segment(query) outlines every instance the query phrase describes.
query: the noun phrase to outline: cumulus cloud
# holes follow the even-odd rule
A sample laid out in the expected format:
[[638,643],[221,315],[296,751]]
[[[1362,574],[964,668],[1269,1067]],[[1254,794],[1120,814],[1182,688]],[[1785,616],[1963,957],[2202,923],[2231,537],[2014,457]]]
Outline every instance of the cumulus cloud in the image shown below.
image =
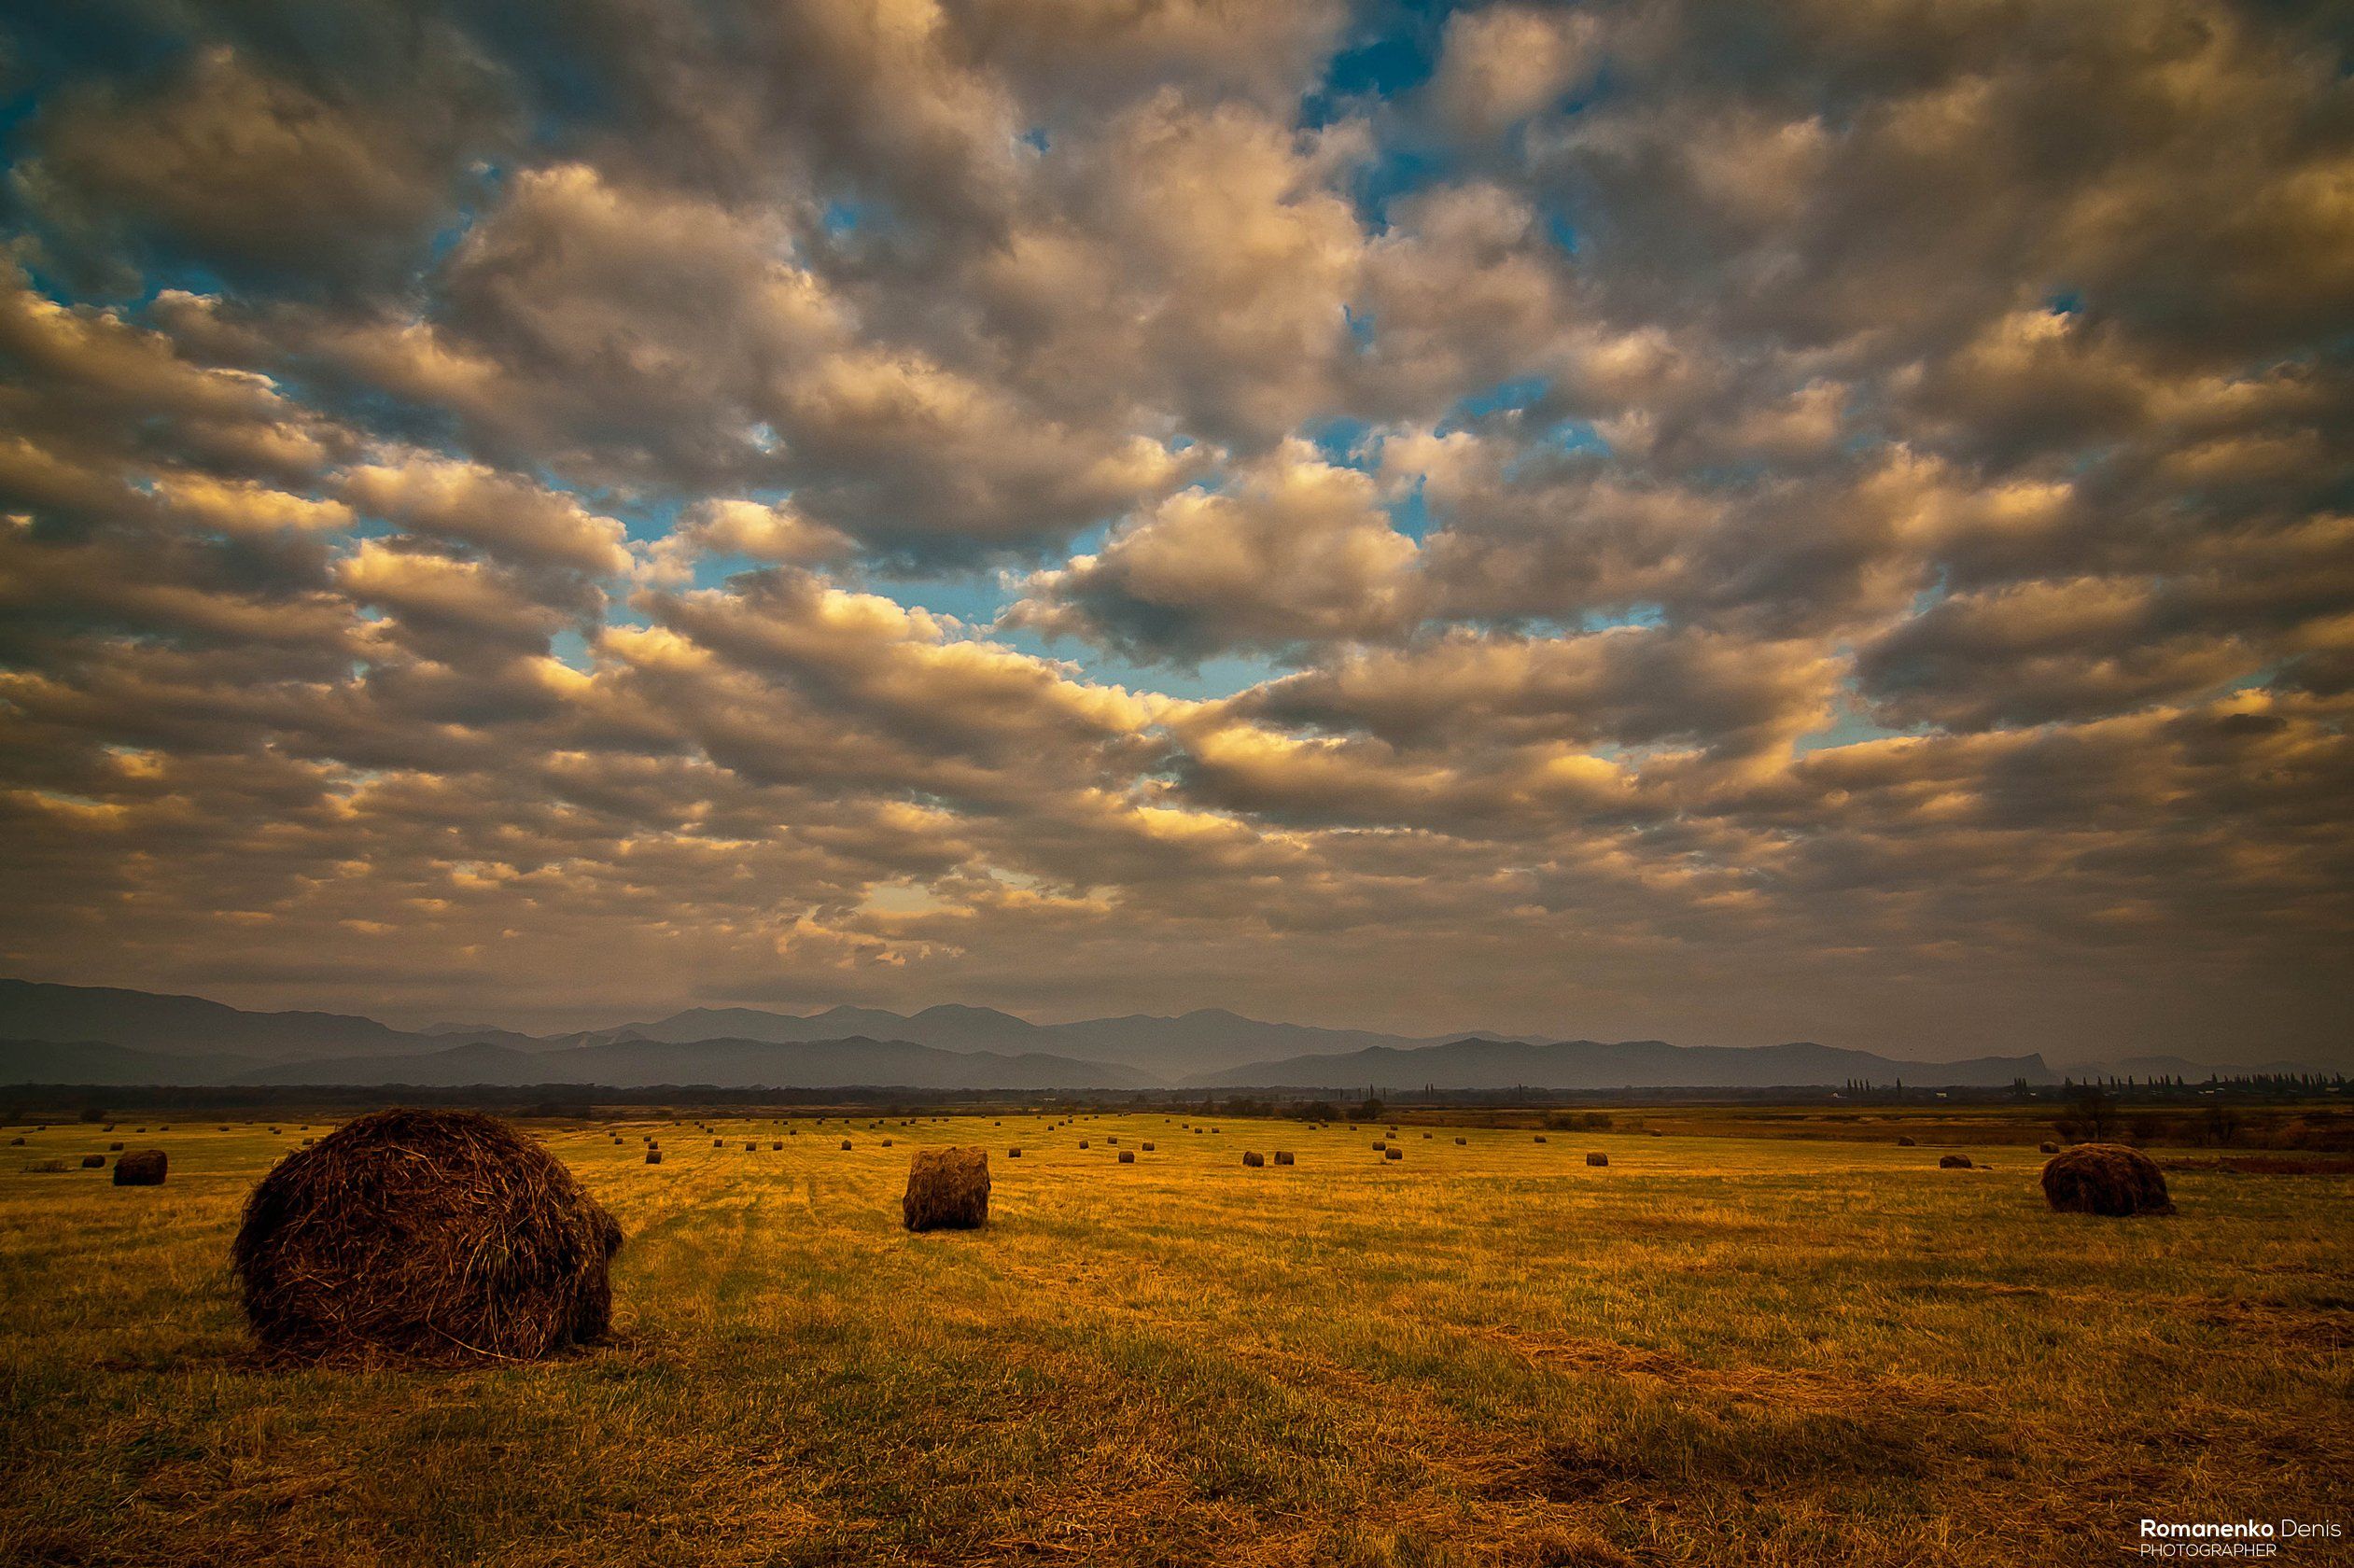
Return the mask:
[[1010,625],[1092,638],[1146,657],[1194,659],[1236,647],[1265,650],[1394,635],[1415,622],[1417,545],[1392,526],[1371,477],[1319,461],[1306,443],[1295,442],[1239,474],[1232,493],[1188,491],[1140,515],[1113,534],[1100,552],[1031,577],[1005,619]]
[[23,114],[0,130],[0,967],[44,977],[220,992],[241,1001],[583,1024],[667,1002],[969,1000],[1051,1012],[1227,1006],[1335,1022],[1744,1041],[1801,1035],[1893,1050],[2206,1048],[2261,1018],[2270,1057],[2343,1041],[2342,949],[2354,917],[2354,387],[2341,338],[2354,298],[2343,44],[2316,12],[2188,0],[2090,5],[1476,6],[1432,21],[1338,4],[587,0],[494,28],[477,9],[341,0],[329,9],[133,7],[117,48],[22,54]]

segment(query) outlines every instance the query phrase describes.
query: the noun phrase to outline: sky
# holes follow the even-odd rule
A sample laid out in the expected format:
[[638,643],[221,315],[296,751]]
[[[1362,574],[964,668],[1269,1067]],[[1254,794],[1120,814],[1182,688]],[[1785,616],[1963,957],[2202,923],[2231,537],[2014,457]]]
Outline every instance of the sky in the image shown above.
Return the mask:
[[0,973],[385,1015],[557,1029],[707,1005],[991,1004],[1043,1019],[1215,1006],[1300,1023],[1743,1044],[1804,1038],[1922,1058],[1998,1051],[2349,1060],[2354,826],[2354,26],[2336,6],[2204,0],[1644,0],[1554,7],[1240,0],[82,0],[0,20]]

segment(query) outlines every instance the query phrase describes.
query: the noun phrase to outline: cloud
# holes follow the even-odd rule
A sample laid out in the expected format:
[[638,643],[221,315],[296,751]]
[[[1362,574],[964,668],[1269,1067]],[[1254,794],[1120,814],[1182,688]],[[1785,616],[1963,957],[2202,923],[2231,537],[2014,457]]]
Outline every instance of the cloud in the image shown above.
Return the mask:
[[1087,637],[1146,658],[1194,659],[1234,648],[1268,650],[1397,634],[1415,621],[1417,546],[1391,525],[1374,481],[1359,471],[1326,465],[1303,442],[1294,442],[1240,474],[1233,493],[1185,492],[1136,517],[1113,534],[1099,553],[1030,578],[1005,620],[1012,626]]
[[2354,418],[2342,43],[2313,12],[2185,0],[2123,6],[1480,6],[1438,21],[1323,5],[587,1],[511,13],[340,0],[333,7],[133,7],[104,52],[52,30],[21,56],[0,244],[0,965],[46,977],[230,991],[237,1000],[584,1024],[689,1001],[983,1001],[1054,1014],[1223,1004],[1330,1022],[1738,1041],[1802,1036],[1903,1051],[2209,1047],[2262,1021],[2266,1056],[2341,1044],[2354,784]]

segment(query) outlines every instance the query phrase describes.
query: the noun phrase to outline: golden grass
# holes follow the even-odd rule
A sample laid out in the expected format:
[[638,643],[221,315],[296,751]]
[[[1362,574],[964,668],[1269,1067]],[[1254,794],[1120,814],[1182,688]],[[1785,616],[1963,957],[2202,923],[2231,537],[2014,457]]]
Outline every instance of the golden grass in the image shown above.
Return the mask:
[[[0,1562],[186,1564],[311,1559],[341,1564],[1005,1563],[1439,1565],[1571,1563],[1951,1564],[2097,1562],[2130,1550],[2138,1518],[2341,1517],[2354,1460],[2354,1253],[2343,1239],[2347,1178],[2169,1169],[2179,1214],[2128,1222],[2048,1212],[2036,1184],[2039,1160],[2009,1132],[1964,1150],[1993,1169],[1963,1180],[1889,1142],[1599,1133],[1536,1145],[1527,1130],[1432,1122],[1445,1136],[1389,1163],[1340,1131],[1303,1134],[1291,1169],[1245,1169],[1231,1138],[1186,1138],[1135,1166],[1114,1164],[1102,1140],[1165,1130],[1160,1116],[927,1118],[905,1129],[913,1148],[1018,1137],[1024,1157],[998,1169],[987,1230],[911,1236],[900,1227],[908,1150],[804,1141],[759,1158],[688,1146],[655,1167],[602,1124],[541,1130],[630,1237],[614,1266],[615,1343],[543,1365],[450,1372],[282,1369],[251,1352],[226,1264],[245,1192],[295,1141],[251,1127],[148,1135],[172,1156],[169,1185],[117,1190],[105,1173],[0,1174],[0,1345],[11,1480],[0,1492]],[[79,1131],[29,1132],[24,1156],[72,1153]],[[775,1141],[776,1119],[729,1117],[722,1131]]]

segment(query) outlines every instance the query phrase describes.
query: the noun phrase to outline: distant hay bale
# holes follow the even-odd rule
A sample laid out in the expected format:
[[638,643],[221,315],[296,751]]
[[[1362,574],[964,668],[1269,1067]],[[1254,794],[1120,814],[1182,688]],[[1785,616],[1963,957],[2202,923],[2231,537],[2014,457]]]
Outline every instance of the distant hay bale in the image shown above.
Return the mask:
[[1105,1141],[1108,1146],[1117,1146],[1119,1141],[1116,1136],[1107,1136]]
[[1144,1152],[1156,1152],[1156,1145],[1154,1141],[1147,1141],[1141,1143],[1141,1149]]
[[1082,1150],[1086,1150],[1089,1148],[1089,1141],[1084,1139],[1079,1141],[1078,1147]]
[[91,1154],[83,1156],[80,1163],[83,1169],[103,1169],[107,1162],[104,1154]]
[[1291,1166],[1295,1164],[1295,1156],[1291,1152],[1279,1150],[1274,1153],[1273,1157],[1274,1164],[1280,1167],[1284,1166]]
[[11,1139],[9,1146],[24,1146],[28,1141],[22,1135]]
[[783,1140],[776,1140],[771,1142],[772,1152],[777,1151],[781,1151],[785,1146]]
[[893,1146],[893,1140],[887,1138],[881,1141],[881,1146],[885,1148],[889,1148]]
[[646,1151],[644,1163],[651,1165],[660,1165],[663,1160],[663,1155],[661,1150],[657,1148],[650,1148]]
[[2042,1186],[2050,1206],[2054,1210],[2115,1217],[2175,1211],[2165,1180],[2156,1164],[2138,1150],[2120,1144],[2091,1143],[2075,1146],[2049,1159],[2041,1174]]
[[985,1150],[953,1146],[916,1151],[912,1158],[903,1205],[904,1223],[909,1231],[978,1228],[987,1223],[990,1182]]
[[1126,1165],[1135,1163],[1135,1151],[1123,1150],[1118,1152],[1118,1163]]
[[1263,1168],[1266,1163],[1264,1156],[1257,1152],[1247,1151],[1242,1154],[1242,1164],[1248,1168]]
[[758,1152],[759,1144],[756,1140],[750,1141],[747,1141],[744,1147],[746,1152]]
[[848,1151],[852,1149],[852,1144],[851,1141],[845,1139],[840,1141],[840,1150],[845,1151]]
[[1584,1163],[1590,1168],[1604,1168],[1609,1166],[1609,1158],[1605,1153],[1593,1152],[1586,1155]]
[[159,1149],[126,1152],[116,1163],[112,1181],[116,1186],[163,1185],[167,1176],[168,1161],[166,1152]]
[[1657,1129],[1649,1129],[1647,1135],[1654,1138],[1663,1137],[1663,1133]]
[[1547,1137],[1542,1134],[1534,1135],[1534,1141],[1540,1144],[1548,1142]]
[[1022,1149],[1018,1146],[1015,1146],[1008,1149],[1008,1158],[1019,1158],[1022,1155]]
[[2060,1152],[2060,1146],[2055,1142],[2047,1141],[2040,1143],[2039,1147],[2040,1153],[2048,1155],[2056,1154]]
[[1403,1156],[1402,1147],[1389,1146],[1383,1149],[1384,1158],[1388,1160],[1401,1160]]
[[311,1149],[282,1159],[251,1192],[231,1253],[249,1323],[265,1349],[304,1358],[378,1353],[433,1362],[531,1359],[606,1334],[610,1316],[610,1261],[623,1241],[619,1225],[553,1155],[503,1122],[476,1113],[404,1110],[380,1112],[345,1124]]
[[1897,1141],[1898,1147],[1915,1147],[1915,1140],[1908,1136],[1899,1136]]
[[1967,1169],[1972,1168],[1972,1161],[1966,1155],[1955,1154],[1945,1154],[1939,1158],[1939,1169]]
[[724,1146],[724,1140],[716,1138],[712,1141],[712,1148],[721,1148]]
[[1454,1138],[1453,1142],[1458,1146],[1467,1146],[1467,1140],[1465,1137],[1458,1136]]

